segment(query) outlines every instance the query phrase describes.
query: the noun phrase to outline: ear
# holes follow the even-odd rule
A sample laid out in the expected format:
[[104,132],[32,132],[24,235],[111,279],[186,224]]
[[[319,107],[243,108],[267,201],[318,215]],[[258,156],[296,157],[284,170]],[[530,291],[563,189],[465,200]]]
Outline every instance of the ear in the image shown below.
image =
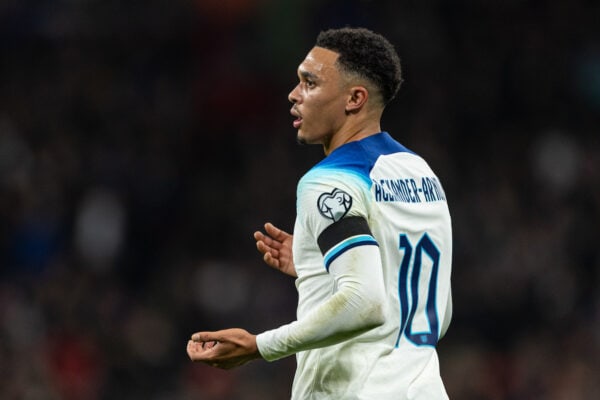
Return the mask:
[[368,90],[363,86],[354,86],[350,88],[350,96],[348,99],[345,110],[348,113],[353,113],[359,111],[364,105],[367,101],[369,96]]

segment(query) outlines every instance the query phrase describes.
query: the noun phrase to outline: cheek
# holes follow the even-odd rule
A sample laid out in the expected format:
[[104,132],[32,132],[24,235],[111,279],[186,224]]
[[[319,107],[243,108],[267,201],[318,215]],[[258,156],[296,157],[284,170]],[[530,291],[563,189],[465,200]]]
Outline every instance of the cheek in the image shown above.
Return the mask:
[[317,110],[321,115],[321,120],[329,125],[335,125],[343,119],[345,115],[344,103],[338,98],[322,104]]
[[327,133],[327,131],[334,130],[341,124],[345,114],[344,109],[344,100],[338,96],[321,92],[305,96],[303,115],[304,120],[303,127],[316,134],[319,132],[323,134]]
[[343,106],[342,102],[339,97],[328,95],[330,96],[326,96],[315,96],[310,103],[310,108],[313,115],[315,114],[324,116],[327,115],[338,114],[342,111],[343,113]]

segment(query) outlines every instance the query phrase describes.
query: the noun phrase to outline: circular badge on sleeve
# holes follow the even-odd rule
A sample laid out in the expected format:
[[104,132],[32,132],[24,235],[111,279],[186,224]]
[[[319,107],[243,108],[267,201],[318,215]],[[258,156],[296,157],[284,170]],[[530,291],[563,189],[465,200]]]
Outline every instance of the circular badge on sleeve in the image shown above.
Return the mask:
[[319,211],[324,217],[333,220],[334,222],[338,221],[345,216],[352,206],[352,197],[347,193],[342,190],[335,188],[331,193],[324,193],[319,196],[317,203]]

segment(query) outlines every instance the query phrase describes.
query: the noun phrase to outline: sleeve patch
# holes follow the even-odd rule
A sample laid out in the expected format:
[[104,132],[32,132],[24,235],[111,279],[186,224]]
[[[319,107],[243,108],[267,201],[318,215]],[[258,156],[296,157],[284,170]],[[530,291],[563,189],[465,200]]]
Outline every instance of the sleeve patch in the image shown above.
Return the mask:
[[342,190],[335,188],[331,193],[322,193],[317,200],[317,205],[321,215],[336,222],[342,219],[350,209],[352,205],[352,198],[349,194]]

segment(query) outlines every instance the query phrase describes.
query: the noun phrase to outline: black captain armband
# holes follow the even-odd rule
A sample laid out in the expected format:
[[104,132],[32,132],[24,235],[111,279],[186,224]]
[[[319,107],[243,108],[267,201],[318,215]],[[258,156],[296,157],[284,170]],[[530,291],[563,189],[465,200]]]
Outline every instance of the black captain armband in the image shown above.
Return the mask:
[[344,249],[347,249],[357,245],[370,244],[377,244],[373,238],[367,222],[365,218],[358,216],[343,218],[327,227],[319,236],[317,242],[322,254],[324,255],[329,252],[332,248],[352,237],[361,237],[361,240],[357,240],[354,244],[348,242]]

